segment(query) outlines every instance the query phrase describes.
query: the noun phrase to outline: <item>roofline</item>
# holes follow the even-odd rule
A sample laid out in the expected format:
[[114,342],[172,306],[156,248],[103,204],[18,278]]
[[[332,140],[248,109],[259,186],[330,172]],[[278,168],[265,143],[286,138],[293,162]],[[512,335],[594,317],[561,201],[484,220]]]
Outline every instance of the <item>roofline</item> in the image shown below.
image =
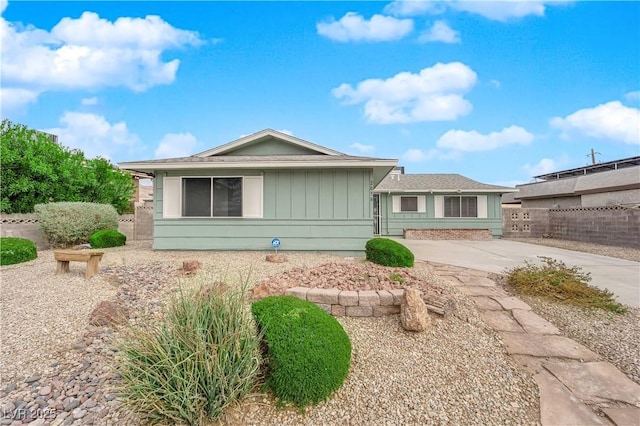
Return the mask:
[[192,162],[154,163],[128,162],[120,163],[123,168],[130,169],[135,169],[141,171],[195,169],[213,168],[218,169],[237,169],[290,168],[331,168],[352,167],[356,166],[361,167],[393,167],[397,164],[397,160],[386,159],[376,160],[357,160],[341,159],[337,156],[336,160],[328,161],[264,161],[247,163],[237,162]]
[[402,189],[376,189],[372,192],[377,193],[443,193],[476,193],[480,192],[489,193],[514,193],[518,192],[518,189],[513,189],[509,188],[505,189],[426,189],[422,190]]
[[631,157],[600,163],[569,169],[562,170],[543,174],[532,177],[535,179],[540,179],[544,181],[553,180],[557,180],[562,178],[577,177],[584,175],[600,172],[616,170],[623,168],[632,167],[640,165],[640,156]]
[[243,145],[257,140],[266,136],[272,136],[286,141],[295,145],[310,149],[323,154],[330,155],[345,155],[345,154],[304,140],[272,129],[265,129],[260,131],[240,138],[225,144],[202,152],[192,156],[195,157],[207,157],[222,154]]

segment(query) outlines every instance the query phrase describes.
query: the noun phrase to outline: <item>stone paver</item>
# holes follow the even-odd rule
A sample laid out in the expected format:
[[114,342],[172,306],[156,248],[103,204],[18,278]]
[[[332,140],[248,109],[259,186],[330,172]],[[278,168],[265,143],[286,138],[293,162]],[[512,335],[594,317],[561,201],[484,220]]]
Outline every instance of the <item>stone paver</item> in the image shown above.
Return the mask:
[[491,297],[496,301],[506,310],[518,309],[527,310],[531,310],[530,306],[518,298],[516,297],[511,296],[507,297]]
[[582,402],[573,394],[560,382],[547,372],[542,372],[535,375],[534,378],[538,386],[540,394],[540,419],[543,426],[560,425],[610,425],[611,423],[592,412],[590,408]]
[[507,297],[507,294],[502,289],[495,287],[471,286],[461,286],[457,288],[464,294],[471,296],[486,296],[494,298],[495,297],[501,298],[502,297]]
[[546,362],[544,358],[536,357],[525,355],[510,355],[518,365],[530,373],[532,376],[538,373],[548,371],[543,367],[543,363]]
[[496,285],[494,281],[488,278],[478,277],[473,277],[469,283],[469,285],[478,286],[494,287]]
[[516,321],[520,324],[525,331],[529,333],[544,334],[560,334],[559,330],[551,323],[529,310],[513,309],[511,312]]
[[549,371],[578,397],[586,402],[603,402],[609,400],[614,400],[628,403],[628,404],[640,406],[640,386],[631,380],[611,363],[603,362],[574,363],[569,362],[548,362],[543,365]]
[[524,333],[524,329],[512,317],[509,312],[503,311],[484,311],[480,312],[480,316],[487,325],[495,330],[500,331],[504,331],[517,332]]
[[607,416],[610,419],[618,426],[636,426],[640,425],[640,408],[634,407],[625,407],[621,408],[606,408],[602,410]]
[[494,300],[486,296],[471,296],[472,299],[476,304],[480,310],[502,310],[502,306]]
[[508,354],[527,355],[541,357],[552,357],[565,358],[590,361],[597,360],[599,356],[584,346],[564,336],[531,334],[527,333],[499,332]]

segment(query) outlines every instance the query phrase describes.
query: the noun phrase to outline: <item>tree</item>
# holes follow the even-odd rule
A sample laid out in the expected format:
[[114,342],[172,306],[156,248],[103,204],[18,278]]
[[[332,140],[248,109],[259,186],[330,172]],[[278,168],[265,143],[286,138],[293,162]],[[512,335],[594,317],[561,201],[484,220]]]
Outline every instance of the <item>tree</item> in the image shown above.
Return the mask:
[[0,158],[0,211],[4,213],[32,213],[35,204],[65,201],[79,201],[112,204],[120,214],[130,210],[130,201],[134,188],[131,176],[118,169],[104,158],[87,159],[82,151],[64,147],[57,143],[48,135],[29,128],[25,125],[15,124],[3,118],[0,129],[1,137]]

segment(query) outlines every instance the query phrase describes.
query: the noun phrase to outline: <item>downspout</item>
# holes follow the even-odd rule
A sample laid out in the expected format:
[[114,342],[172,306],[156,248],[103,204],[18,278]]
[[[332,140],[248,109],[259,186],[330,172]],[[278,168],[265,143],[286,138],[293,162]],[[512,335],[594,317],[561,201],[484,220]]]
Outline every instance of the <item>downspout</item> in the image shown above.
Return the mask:
[[387,194],[386,209],[385,219],[386,223],[386,235],[389,235],[389,202],[390,192],[389,190]]

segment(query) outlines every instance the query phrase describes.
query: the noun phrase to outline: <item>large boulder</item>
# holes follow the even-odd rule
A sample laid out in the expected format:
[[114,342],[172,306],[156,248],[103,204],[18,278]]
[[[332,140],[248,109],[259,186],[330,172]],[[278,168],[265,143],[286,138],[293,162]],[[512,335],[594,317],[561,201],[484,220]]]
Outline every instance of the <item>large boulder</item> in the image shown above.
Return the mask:
[[422,299],[420,291],[414,288],[405,288],[404,296],[404,300],[401,306],[400,319],[403,329],[410,331],[422,332],[431,326],[431,322],[426,305]]

